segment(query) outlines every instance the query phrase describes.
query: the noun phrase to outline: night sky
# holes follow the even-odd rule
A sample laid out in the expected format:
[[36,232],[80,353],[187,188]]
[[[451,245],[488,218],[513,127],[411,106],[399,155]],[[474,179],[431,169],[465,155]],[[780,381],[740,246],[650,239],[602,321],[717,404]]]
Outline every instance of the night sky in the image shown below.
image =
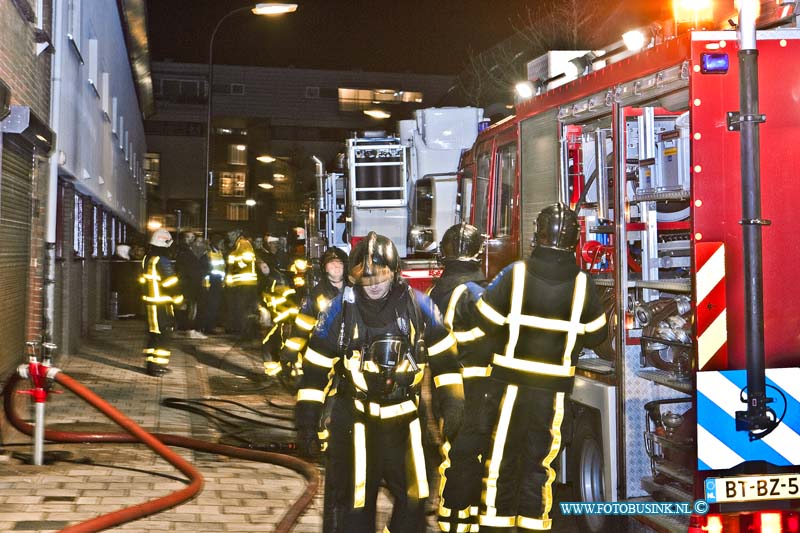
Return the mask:
[[[514,25],[520,25],[519,13],[524,13],[525,7],[544,0],[294,0],[300,5],[297,12],[275,18],[255,16],[246,11],[229,17],[219,29],[214,45],[214,63],[286,67],[405,72],[436,74],[456,74],[462,70],[471,48],[478,51],[488,48],[514,33]],[[209,38],[216,22],[235,8],[256,3],[240,0],[147,0],[151,60],[157,61],[169,59],[182,62],[207,63]],[[621,0],[638,19],[642,10],[637,6],[652,5],[652,0]]]

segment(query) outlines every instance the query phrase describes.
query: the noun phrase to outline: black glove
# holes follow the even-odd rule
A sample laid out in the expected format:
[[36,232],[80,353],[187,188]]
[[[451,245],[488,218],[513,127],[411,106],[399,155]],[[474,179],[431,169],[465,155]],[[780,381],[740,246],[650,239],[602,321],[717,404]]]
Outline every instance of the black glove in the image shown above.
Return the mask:
[[464,402],[463,397],[459,397],[445,392],[440,399],[440,405],[443,422],[443,432],[445,437],[449,442],[453,442],[463,422],[464,414]]
[[311,402],[303,401],[296,404],[295,411],[295,423],[297,431],[297,444],[299,455],[305,458],[313,458],[319,453],[319,442],[317,432],[318,423],[320,415],[321,405]]

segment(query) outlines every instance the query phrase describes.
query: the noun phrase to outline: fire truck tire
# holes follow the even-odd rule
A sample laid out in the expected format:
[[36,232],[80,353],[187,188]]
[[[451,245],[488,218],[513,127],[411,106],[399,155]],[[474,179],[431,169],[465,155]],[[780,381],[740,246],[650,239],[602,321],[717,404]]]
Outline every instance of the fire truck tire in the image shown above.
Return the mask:
[[[591,418],[585,417],[577,421],[568,457],[568,478],[571,482],[573,489],[573,501],[584,502],[601,502],[610,500],[605,490],[603,478],[604,464],[602,448],[602,440],[594,422]],[[594,533],[609,531],[623,531],[622,522],[619,517],[585,514],[578,516],[579,530]]]

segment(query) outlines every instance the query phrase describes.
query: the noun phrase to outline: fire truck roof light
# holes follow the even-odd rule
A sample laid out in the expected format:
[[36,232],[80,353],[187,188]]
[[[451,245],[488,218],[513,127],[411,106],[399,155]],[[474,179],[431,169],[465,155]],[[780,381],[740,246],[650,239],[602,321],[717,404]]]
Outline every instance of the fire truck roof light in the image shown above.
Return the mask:
[[515,86],[515,90],[519,97],[523,99],[527,99],[532,97],[534,93],[533,83],[529,81],[518,82]]
[[639,30],[632,30],[622,34],[622,40],[629,51],[635,52],[641,50],[648,44],[647,37],[643,31]]
[[727,53],[701,53],[701,72],[704,74],[724,74],[728,72],[729,66],[729,57]]

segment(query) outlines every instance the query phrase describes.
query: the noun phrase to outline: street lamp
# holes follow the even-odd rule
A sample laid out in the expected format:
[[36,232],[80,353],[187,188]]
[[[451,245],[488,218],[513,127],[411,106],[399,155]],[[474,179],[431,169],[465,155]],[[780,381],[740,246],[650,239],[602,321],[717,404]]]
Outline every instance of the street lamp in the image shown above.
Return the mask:
[[216,24],[211,34],[208,57],[208,92],[207,115],[206,152],[206,166],[204,190],[204,238],[208,239],[209,190],[212,183],[211,158],[212,103],[213,97],[213,45],[217,32],[224,21],[233,15],[248,10],[257,15],[266,16],[273,16],[297,11],[297,3],[264,2],[235,9],[223,16]]

